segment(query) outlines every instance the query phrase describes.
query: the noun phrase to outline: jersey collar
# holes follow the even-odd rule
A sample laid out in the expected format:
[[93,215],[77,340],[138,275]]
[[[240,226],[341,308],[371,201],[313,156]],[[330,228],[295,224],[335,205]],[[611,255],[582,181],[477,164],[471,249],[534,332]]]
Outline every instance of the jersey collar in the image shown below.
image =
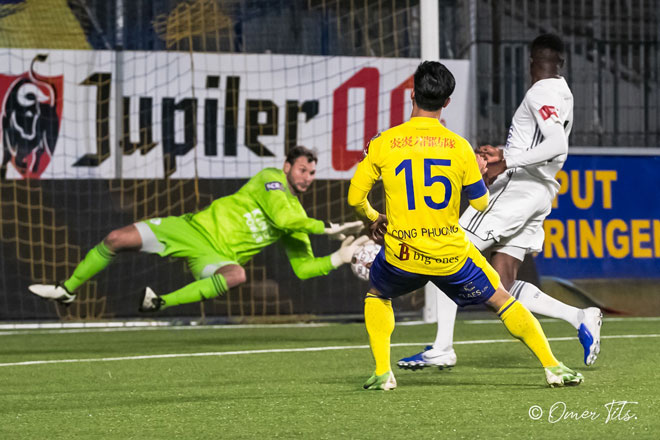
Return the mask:
[[425,117],[421,117],[417,116],[419,117],[414,117],[410,118],[409,123],[416,126],[440,126],[441,124],[439,120],[435,118]]

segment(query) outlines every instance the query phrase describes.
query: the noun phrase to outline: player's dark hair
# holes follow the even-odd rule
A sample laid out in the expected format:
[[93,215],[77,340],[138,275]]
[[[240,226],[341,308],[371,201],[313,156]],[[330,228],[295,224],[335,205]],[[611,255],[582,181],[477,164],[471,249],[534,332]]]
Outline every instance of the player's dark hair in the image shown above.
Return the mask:
[[308,162],[313,162],[317,163],[318,159],[315,152],[303,146],[296,146],[291,148],[288,153],[286,158],[286,162],[289,162],[292,166],[299,157],[304,156],[308,159]]
[[[532,58],[563,63],[564,60],[565,46],[560,37],[555,34],[547,33],[549,34],[543,34],[534,39],[531,45],[530,51]],[[551,53],[547,53],[548,49]]]
[[414,75],[414,99],[418,107],[427,111],[436,111],[442,108],[447,100],[453,92],[455,87],[455,80],[453,75],[444,65],[439,62],[433,61],[425,61],[420,63]]

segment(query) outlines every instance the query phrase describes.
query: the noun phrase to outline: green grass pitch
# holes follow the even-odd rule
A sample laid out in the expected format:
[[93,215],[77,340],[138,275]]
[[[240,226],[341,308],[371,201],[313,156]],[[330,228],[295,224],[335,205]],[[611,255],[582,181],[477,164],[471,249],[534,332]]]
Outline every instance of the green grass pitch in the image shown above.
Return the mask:
[[[660,318],[604,320],[601,356],[593,367],[584,367],[580,346],[570,325],[557,321],[541,321],[557,357],[585,375],[585,383],[578,387],[554,389],[546,388],[542,369],[521,342],[513,341],[499,321],[476,323],[468,318],[458,320],[455,335],[458,365],[450,371],[433,369],[412,372],[394,369],[399,386],[392,392],[363,391],[360,387],[374,369],[363,324],[331,324],[312,326],[221,327],[195,327],[113,331],[92,330],[32,331],[0,331],[0,439],[150,438],[187,439],[309,438],[406,439],[416,438],[517,439],[567,439],[660,438],[658,367],[660,360]],[[393,336],[392,360],[415,353],[434,337],[435,326],[398,324]]]

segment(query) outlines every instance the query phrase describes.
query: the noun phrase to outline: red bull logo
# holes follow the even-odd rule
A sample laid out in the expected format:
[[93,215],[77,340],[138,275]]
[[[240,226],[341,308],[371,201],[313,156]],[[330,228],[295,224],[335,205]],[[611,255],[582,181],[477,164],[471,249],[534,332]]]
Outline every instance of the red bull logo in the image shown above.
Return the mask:
[[40,54],[33,59],[29,71],[18,75],[10,75],[0,74],[0,100],[2,104],[0,118],[2,122],[1,131],[3,154],[2,164],[0,168],[0,178],[5,179],[8,162],[26,179],[38,179],[50,163],[56,145],[61,123],[62,111],[63,76],[49,77],[38,75],[34,69],[35,62],[45,62],[48,56]]

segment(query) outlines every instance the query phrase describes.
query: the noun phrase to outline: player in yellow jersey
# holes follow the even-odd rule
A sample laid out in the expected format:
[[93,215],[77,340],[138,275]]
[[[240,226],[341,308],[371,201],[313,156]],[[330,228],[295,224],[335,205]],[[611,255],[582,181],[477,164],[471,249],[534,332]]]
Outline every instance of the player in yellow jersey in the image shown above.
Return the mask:
[[[391,299],[420,288],[431,281],[460,306],[485,303],[498,314],[511,334],[527,345],[545,368],[546,380],[551,386],[576,385],[583,381],[582,375],[566,367],[555,358],[537,319],[501,286],[498,274],[468,239],[458,222],[461,190],[465,190],[472,207],[483,211],[488,206],[488,191],[483,181],[480,166],[471,146],[467,141],[440,124],[439,119],[442,111],[449,103],[455,84],[454,76],[441,63],[426,61],[418,66],[414,76],[414,89],[411,95],[413,110],[409,121],[379,134],[371,140],[351,182],[347,202],[355,208],[358,215],[369,222],[372,237],[378,240],[384,238],[384,246],[372,264],[370,275],[370,289],[365,298],[365,322],[376,367],[374,374],[364,383],[364,388],[386,390],[396,388],[396,382],[390,366],[390,337],[395,327]],[[387,205],[387,215],[379,214],[368,202],[367,195],[378,178],[383,181]]]

